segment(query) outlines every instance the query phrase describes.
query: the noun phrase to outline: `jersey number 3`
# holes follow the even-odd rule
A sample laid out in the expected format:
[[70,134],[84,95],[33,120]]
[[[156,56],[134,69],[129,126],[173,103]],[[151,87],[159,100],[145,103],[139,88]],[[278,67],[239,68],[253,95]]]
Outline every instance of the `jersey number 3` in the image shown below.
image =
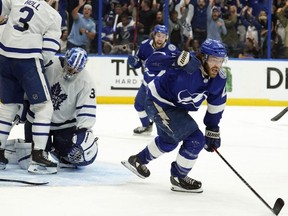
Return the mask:
[[14,25],[13,27],[17,30],[22,32],[26,30],[28,30],[29,26],[28,22],[31,20],[34,14],[34,13],[33,9],[26,6],[26,7],[21,8],[20,11],[22,13],[23,13],[27,12],[27,16],[23,18],[24,17],[20,17],[19,22],[23,24],[22,26],[18,25]]

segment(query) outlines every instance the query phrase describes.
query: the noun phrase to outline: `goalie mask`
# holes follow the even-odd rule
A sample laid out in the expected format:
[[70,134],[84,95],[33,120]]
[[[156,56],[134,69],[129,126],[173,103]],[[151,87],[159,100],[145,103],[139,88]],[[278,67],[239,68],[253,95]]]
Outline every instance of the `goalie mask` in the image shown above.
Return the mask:
[[95,138],[92,132],[88,130],[86,130],[79,133],[78,133],[73,136],[72,141],[74,144],[72,147],[71,151],[67,154],[68,161],[72,164],[76,166],[85,166],[90,164],[93,163],[97,155],[98,151],[98,146],[97,142],[98,138],[97,137]]
[[64,79],[68,80],[75,75],[80,72],[84,69],[88,58],[88,54],[87,53],[84,49],[77,47],[78,48],[73,48],[67,51],[66,51],[65,55],[64,72]]

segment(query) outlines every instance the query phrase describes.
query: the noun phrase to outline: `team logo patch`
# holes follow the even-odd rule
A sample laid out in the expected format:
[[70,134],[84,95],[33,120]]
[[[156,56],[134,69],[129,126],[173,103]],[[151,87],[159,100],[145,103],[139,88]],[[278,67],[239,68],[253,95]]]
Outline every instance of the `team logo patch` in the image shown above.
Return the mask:
[[227,78],[226,73],[225,71],[221,69],[219,72],[219,76],[223,79],[226,79]]
[[63,102],[64,101],[68,98],[67,94],[63,93],[61,93],[62,90],[60,85],[59,83],[55,83],[52,87],[51,85],[51,98],[53,105],[54,110],[60,110],[60,107]]
[[38,94],[33,94],[32,97],[34,100],[38,100]]
[[168,48],[170,51],[175,51],[176,50],[176,46],[172,44],[170,44],[169,43]]

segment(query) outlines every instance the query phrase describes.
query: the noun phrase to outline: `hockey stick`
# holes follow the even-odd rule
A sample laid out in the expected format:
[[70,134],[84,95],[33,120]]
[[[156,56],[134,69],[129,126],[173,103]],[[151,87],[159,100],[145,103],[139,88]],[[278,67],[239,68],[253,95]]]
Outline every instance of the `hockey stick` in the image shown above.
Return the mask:
[[272,209],[267,202],[250,186],[247,182],[228,162],[219,152],[215,147],[214,150],[220,157],[232,170],[242,181],[261,201],[271,210],[273,214],[278,215],[281,210],[285,204],[283,199],[279,198],[276,201]]
[[277,121],[281,118],[282,118],[284,114],[288,111],[288,107],[285,108],[279,113],[270,120],[273,121]]
[[35,182],[22,180],[12,179],[6,179],[0,178],[0,182],[8,182],[17,183],[31,185],[36,186],[45,185],[49,183],[50,182]]
[[133,39],[133,48],[132,53],[133,57],[135,55],[135,51],[137,46],[137,35],[138,27],[137,29],[138,25],[139,14],[140,6],[140,0],[138,0],[137,3],[136,9],[135,20],[134,34]]

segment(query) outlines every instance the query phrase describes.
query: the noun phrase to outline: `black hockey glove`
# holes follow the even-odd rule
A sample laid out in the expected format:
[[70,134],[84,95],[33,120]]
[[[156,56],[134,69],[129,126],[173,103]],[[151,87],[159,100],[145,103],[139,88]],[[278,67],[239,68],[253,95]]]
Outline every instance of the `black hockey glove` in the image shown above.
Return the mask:
[[206,143],[204,147],[208,152],[213,152],[215,147],[216,150],[217,149],[220,147],[221,143],[220,133],[219,128],[213,129],[206,128],[205,135],[205,143]]

